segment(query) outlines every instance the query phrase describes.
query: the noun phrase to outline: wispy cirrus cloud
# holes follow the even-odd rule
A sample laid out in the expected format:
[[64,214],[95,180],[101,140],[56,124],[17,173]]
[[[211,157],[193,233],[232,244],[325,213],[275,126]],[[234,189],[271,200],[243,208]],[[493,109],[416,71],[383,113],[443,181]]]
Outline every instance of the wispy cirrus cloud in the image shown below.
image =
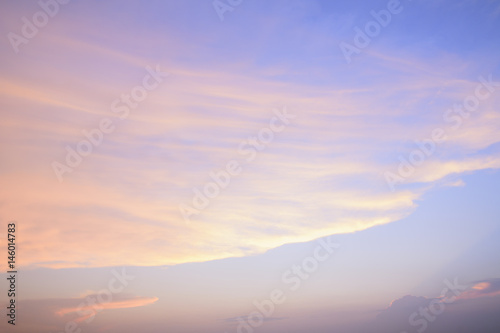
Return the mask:
[[[259,253],[286,243],[307,241],[335,233],[349,233],[399,220],[415,211],[419,198],[434,184],[444,180],[449,183],[462,174],[488,168],[499,169],[498,154],[490,148],[499,142],[498,95],[484,101],[477,113],[464,121],[460,130],[449,132],[447,142],[394,193],[389,192],[382,176],[385,170],[397,167],[398,156],[414,149],[413,140],[425,138],[433,128],[447,125],[441,116],[456,101],[461,101],[476,86],[475,77],[464,78],[469,62],[439,54],[431,65],[424,59],[391,49],[367,49],[369,57],[348,70],[329,58],[328,63],[335,75],[324,73],[325,62],[305,64],[292,58],[279,64],[257,49],[249,53],[239,48],[232,53],[243,57],[220,61],[211,53],[202,59],[195,56],[211,49],[211,43],[225,45],[237,35],[226,41],[199,36],[196,43],[187,43],[174,28],[139,39],[132,32],[124,39],[123,27],[107,27],[122,30],[113,44],[97,37],[105,25],[99,20],[91,27],[68,8],[68,18],[61,14],[25,53],[36,52],[37,62],[22,61],[11,54],[1,54],[6,63],[0,82],[4,115],[0,128],[0,150],[7,159],[1,164],[1,217],[21,220],[27,266],[62,267],[175,264]],[[246,165],[242,174],[187,226],[179,212],[179,203],[191,203],[194,189],[210,181],[209,172],[219,170],[231,159],[243,161],[249,156],[238,152],[239,145],[268,123],[272,110],[284,106],[297,118],[251,163]],[[93,129],[104,116],[112,119],[116,127],[81,165],[65,175],[65,181],[59,185],[50,166],[53,161],[65,162],[67,145],[73,146],[84,138],[82,131]],[[141,82],[145,66],[158,63],[172,75],[123,121],[111,110],[111,102]],[[325,51],[322,41],[336,38],[323,32],[307,45],[307,50]],[[257,28],[249,44],[256,43],[269,32]],[[167,45],[168,53],[146,51],[163,44]],[[296,33],[267,22],[287,34]],[[293,13],[293,20],[303,20],[302,14]],[[189,60],[179,57],[189,51]]]
[[[73,320],[78,323],[88,320],[95,316],[99,312],[105,310],[131,308],[140,307],[152,304],[159,300],[155,297],[135,297],[133,298],[123,299],[119,299],[103,302],[96,304],[73,307],[65,307],[58,309],[55,313],[57,316],[64,317],[68,315],[76,315],[76,319]],[[92,297],[98,299],[99,296],[97,295],[88,295],[85,297]],[[82,303],[85,299],[85,298],[79,299]]]
[[99,294],[88,294],[77,297],[71,298],[31,299],[20,300],[18,306],[23,309],[26,315],[23,321],[22,330],[27,332],[31,329],[35,329],[40,332],[51,332],[65,329],[67,323],[72,322],[77,327],[82,328],[92,322],[95,316],[100,316],[107,317],[108,311],[114,310],[138,308],[154,304],[158,301],[158,297],[144,297],[122,294],[116,294],[110,299]]

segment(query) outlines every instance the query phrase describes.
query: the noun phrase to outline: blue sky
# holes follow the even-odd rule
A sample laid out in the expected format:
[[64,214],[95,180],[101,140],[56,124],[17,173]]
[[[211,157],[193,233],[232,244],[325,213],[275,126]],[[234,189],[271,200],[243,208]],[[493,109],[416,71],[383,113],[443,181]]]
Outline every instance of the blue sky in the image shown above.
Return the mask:
[[[222,0],[228,10],[219,15],[212,1],[69,1],[44,0],[3,3],[1,13],[0,92],[2,96],[0,224],[18,220],[21,280],[19,331],[60,332],[69,323],[87,332],[131,332],[143,327],[152,332],[242,332],[251,321],[250,313],[275,290],[285,291],[285,301],[251,330],[272,333],[340,330],[345,332],[416,331],[424,326],[409,323],[414,308],[447,304],[444,314],[426,322],[426,332],[444,332],[485,322],[496,329],[499,325],[489,311],[499,304],[498,194],[500,103],[499,30],[500,6],[498,1],[414,1]],[[447,281],[457,280],[467,286],[450,304],[441,293]],[[135,277],[118,293],[113,285],[123,268]],[[113,296],[81,307],[104,290]],[[330,254],[323,242],[336,242],[341,246]],[[374,16],[385,17],[387,23],[377,24]],[[356,51],[345,56],[345,44]],[[301,276],[301,265],[312,271]]]

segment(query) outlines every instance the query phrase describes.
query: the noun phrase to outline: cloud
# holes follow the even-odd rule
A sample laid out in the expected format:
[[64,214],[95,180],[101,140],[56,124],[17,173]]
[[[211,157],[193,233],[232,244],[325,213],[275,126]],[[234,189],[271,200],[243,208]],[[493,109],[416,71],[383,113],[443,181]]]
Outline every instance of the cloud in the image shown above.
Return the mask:
[[370,331],[375,333],[392,331],[411,332],[418,330],[430,333],[440,333],[456,332],[459,328],[463,331],[477,330],[479,332],[493,332],[500,327],[500,321],[494,311],[500,307],[500,279],[489,279],[474,283],[469,289],[462,291],[457,297],[445,296],[434,298],[420,297],[409,295],[393,301],[390,306],[379,313],[374,320],[367,324],[371,327]]
[[454,187],[462,187],[466,185],[466,183],[461,179],[457,179],[459,180],[452,181],[445,184],[445,186]]
[[471,288],[471,289],[459,296],[459,299],[472,299],[486,297],[491,297],[500,296],[500,279],[492,279],[476,282]]
[[[76,322],[80,322],[88,320],[95,316],[97,313],[104,310],[129,308],[140,307],[152,304],[159,300],[157,297],[134,297],[136,298],[114,300],[102,302],[98,302],[97,304],[87,305],[75,307],[66,307],[58,309],[55,314],[62,317],[71,314],[76,314],[80,316],[73,320]],[[81,299],[82,303],[85,300],[92,299],[99,300],[101,296],[97,295],[87,295],[86,297]]]
[[[325,62],[305,61],[287,56],[302,47],[286,24],[304,20],[303,12],[263,26],[275,26],[273,38],[293,37],[274,59],[260,48],[248,49],[248,45],[232,50],[230,41],[242,41],[238,31],[210,25],[195,32],[173,20],[161,20],[171,28],[152,32],[116,16],[117,27],[108,25],[115,12],[111,5],[99,5],[103,16],[92,21],[68,7],[51,25],[25,48],[26,54],[36,54],[36,63],[6,52],[0,56],[5,68],[0,79],[0,94],[5,105],[0,126],[0,153],[5,157],[0,168],[0,180],[4,185],[0,197],[0,219],[18,219],[24,245],[26,267],[98,267],[122,265],[167,265],[257,254],[287,243],[308,241],[333,234],[349,233],[396,221],[412,213],[423,194],[446,177],[500,167],[497,152],[484,150],[500,141],[497,96],[482,102],[480,111],[464,121],[461,129],[449,134],[449,140],[406,181],[408,186],[391,193],[381,174],[398,166],[398,156],[415,148],[413,140],[426,137],[431,129],[443,125],[442,112],[475,90],[475,79],[463,79],[460,71],[469,64],[464,60],[437,56],[434,62],[389,50],[373,50],[370,58],[349,69],[329,58],[332,51],[321,42],[342,37],[325,33],[313,34],[319,28],[303,26],[303,35],[315,35],[307,51],[325,52]],[[202,191],[212,172],[220,172],[230,160],[239,160],[244,170],[187,225],[179,211],[180,204],[192,205],[195,188]],[[104,117],[112,120],[116,129],[59,183],[51,167],[52,161],[65,162],[68,146],[74,148]],[[142,82],[146,67],[158,64],[171,75],[122,121],[111,109],[111,103]],[[297,117],[250,161],[237,148],[269,124],[273,111],[285,107]],[[144,7],[145,12],[152,10],[199,15],[198,10],[182,4],[167,3],[165,8]],[[247,41],[254,46],[266,39],[269,45],[276,45],[267,28],[253,29]],[[120,32],[113,41],[101,40],[103,29]],[[137,31],[148,31],[147,38],[138,37]],[[237,13],[249,21],[251,12]],[[73,4],[89,11],[89,4]],[[168,52],[159,51],[158,45],[166,45]],[[234,51],[227,54],[214,45]],[[316,11],[308,5],[304,10]],[[209,39],[206,30],[213,33]]]
[[408,324],[408,319],[412,314],[420,308],[427,308],[433,299],[431,299],[424,297],[420,297],[409,295],[407,295],[399,299],[394,300],[388,308],[379,313],[373,323],[379,329],[391,327],[398,328],[405,328]]
[[94,320],[94,316],[102,316],[106,317],[106,312],[110,310],[116,310],[141,307],[153,304],[158,301],[158,297],[140,297],[123,294],[115,294],[110,300],[106,295],[90,294],[84,297],[70,298],[37,299],[19,300],[18,305],[25,315],[22,327],[28,331],[32,327],[36,327],[37,331],[42,332],[51,332],[64,329],[68,322],[73,322],[79,325],[86,325]]
[[386,311],[398,311],[398,309],[413,309],[420,306],[429,304],[429,299],[428,299],[424,297],[420,297],[409,295],[407,295],[399,299],[393,301],[387,309]]

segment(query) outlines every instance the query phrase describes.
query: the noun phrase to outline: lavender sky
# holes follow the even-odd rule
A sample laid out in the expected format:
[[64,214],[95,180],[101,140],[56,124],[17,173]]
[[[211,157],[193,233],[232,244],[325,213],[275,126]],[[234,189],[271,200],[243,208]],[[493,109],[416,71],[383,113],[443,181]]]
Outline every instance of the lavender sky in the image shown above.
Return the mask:
[[[13,328],[2,314],[1,332],[176,332],[180,333],[427,332],[499,332],[500,297],[500,172],[500,1],[490,0],[355,0],[351,1],[299,0],[39,1],[1,1],[0,6],[0,106],[0,245],[5,253],[7,223],[16,220],[19,268],[17,325]],[[1,259],[0,305],[7,303],[6,259]]]

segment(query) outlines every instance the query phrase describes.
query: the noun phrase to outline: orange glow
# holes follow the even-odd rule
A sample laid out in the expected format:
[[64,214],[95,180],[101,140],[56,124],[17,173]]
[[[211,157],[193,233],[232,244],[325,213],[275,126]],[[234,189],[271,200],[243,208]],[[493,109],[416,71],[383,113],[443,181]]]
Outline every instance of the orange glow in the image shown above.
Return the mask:
[[479,283],[473,286],[472,288],[476,290],[484,290],[488,289],[491,285],[490,283],[486,282],[483,282]]
[[[103,310],[116,309],[131,308],[144,306],[152,304],[159,300],[157,297],[151,297],[147,298],[139,298],[101,303],[81,307],[77,307],[63,308],[55,312],[57,316],[63,316],[68,314],[75,313],[79,314],[81,316],[74,322],[81,322],[85,320],[94,316],[98,312]],[[82,316],[83,312],[86,314]]]

